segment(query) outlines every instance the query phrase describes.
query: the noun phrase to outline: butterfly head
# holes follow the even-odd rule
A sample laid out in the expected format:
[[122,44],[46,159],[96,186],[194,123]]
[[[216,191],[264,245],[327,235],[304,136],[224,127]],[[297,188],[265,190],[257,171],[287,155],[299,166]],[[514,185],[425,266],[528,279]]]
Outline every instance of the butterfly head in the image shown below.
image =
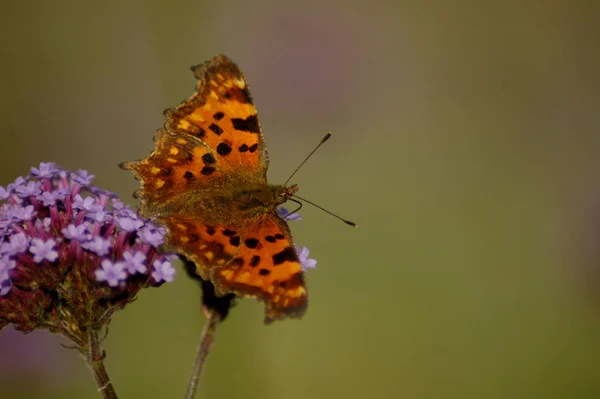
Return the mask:
[[298,190],[298,184],[294,184],[289,186],[279,185],[274,185],[270,186],[271,193],[269,202],[268,206],[271,208],[276,208],[281,205],[288,201]]
[[279,199],[277,205],[280,205],[288,201],[298,190],[298,185],[296,184],[292,184],[294,185],[286,186],[279,186],[278,189],[278,195],[275,197]]

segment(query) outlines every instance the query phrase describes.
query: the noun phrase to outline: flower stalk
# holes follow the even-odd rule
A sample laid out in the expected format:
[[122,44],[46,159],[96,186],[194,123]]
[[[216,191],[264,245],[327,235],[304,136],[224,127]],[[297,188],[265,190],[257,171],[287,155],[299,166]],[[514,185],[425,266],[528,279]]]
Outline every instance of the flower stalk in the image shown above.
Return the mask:
[[95,378],[98,385],[98,390],[104,399],[117,399],[117,395],[105,369],[103,361],[105,357],[104,353],[101,349],[97,330],[90,330],[88,333],[88,348],[87,353],[83,354],[91,372]]
[[196,352],[195,358],[187,389],[185,396],[185,399],[193,399],[197,390],[198,385],[202,376],[210,351],[215,339],[216,328],[221,320],[220,312],[207,310],[209,314],[204,326]]

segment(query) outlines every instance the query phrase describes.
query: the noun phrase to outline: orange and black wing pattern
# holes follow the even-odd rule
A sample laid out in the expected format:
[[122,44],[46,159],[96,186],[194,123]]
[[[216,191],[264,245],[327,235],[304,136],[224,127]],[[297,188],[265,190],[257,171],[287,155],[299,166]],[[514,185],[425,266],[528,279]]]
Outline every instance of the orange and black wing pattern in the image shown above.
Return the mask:
[[209,186],[212,180],[223,175],[217,164],[217,159],[213,150],[196,138],[192,136],[170,134],[164,130],[158,132],[155,137],[155,150],[146,158],[139,161],[121,163],[122,168],[132,170],[137,178],[141,181],[141,187],[134,195],[142,200],[142,214],[146,207],[164,203],[195,188]]
[[257,297],[265,302],[265,323],[288,317],[301,317],[307,308],[307,293],[301,265],[286,224],[277,214],[267,214],[249,226],[207,226],[197,221],[171,217],[163,222],[170,231],[168,245],[175,248],[188,259],[194,262],[196,268],[195,273],[205,279],[213,282],[217,295],[232,293],[244,297]]
[[176,108],[169,109],[165,112],[166,118],[165,129],[170,132],[190,135],[197,138],[214,150],[221,167],[225,172],[230,171],[251,173],[266,180],[268,160],[256,109],[251,96],[246,79],[236,64],[224,55],[218,55],[209,61],[191,68],[197,80],[196,92]]

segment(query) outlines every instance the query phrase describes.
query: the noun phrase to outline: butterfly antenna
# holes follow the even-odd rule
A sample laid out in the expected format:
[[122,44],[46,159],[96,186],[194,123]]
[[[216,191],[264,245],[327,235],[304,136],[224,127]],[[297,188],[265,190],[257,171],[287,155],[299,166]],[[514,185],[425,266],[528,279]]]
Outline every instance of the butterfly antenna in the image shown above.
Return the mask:
[[296,195],[293,195],[293,197],[297,198],[300,200],[312,205],[330,215],[336,218],[353,227],[358,227],[355,223],[345,219],[333,213],[314,203]]
[[286,181],[283,186],[287,186],[287,184],[298,171],[308,160],[317,150],[320,146],[326,142],[331,136],[331,133],[327,133],[323,139],[321,141],[314,149],[305,159],[294,171]]

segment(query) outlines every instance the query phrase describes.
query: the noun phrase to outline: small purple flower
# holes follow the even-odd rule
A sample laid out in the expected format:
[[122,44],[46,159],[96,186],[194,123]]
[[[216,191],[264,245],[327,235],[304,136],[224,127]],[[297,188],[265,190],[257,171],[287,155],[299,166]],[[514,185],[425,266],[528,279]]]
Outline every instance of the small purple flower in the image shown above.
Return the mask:
[[106,255],[110,252],[111,246],[111,242],[96,235],[91,241],[87,242],[81,244],[82,247],[100,256]]
[[84,186],[89,185],[92,181],[94,179],[95,175],[87,173],[89,172],[80,168],[76,173],[71,173],[71,179],[75,182]]
[[12,255],[21,253],[26,252],[29,246],[30,240],[24,233],[20,232],[10,236],[8,242],[3,243],[3,250],[0,250],[0,252],[7,253]]
[[6,216],[9,221],[16,222],[31,220],[35,213],[33,205],[28,205],[24,207],[19,205],[15,205],[6,212]]
[[96,203],[94,197],[89,196],[84,199],[78,194],[74,197],[73,208],[83,210],[92,213],[100,211],[104,208],[100,205]]
[[113,198],[112,201],[112,203],[113,209],[117,210],[121,210],[125,207],[124,203],[117,198]]
[[122,217],[127,217],[133,219],[138,219],[138,216],[136,212],[135,212],[131,209],[127,207],[119,210],[119,216]]
[[0,186],[0,201],[2,201],[6,199],[10,196],[10,192],[5,188]]
[[127,217],[121,217],[117,219],[117,222],[119,226],[122,230],[129,231],[133,231],[137,230],[143,226],[145,224],[141,221],[136,219],[134,219]]
[[64,196],[60,195],[58,191],[46,191],[37,196],[37,199],[43,202],[44,206],[52,206],[56,204],[56,202],[59,198]]
[[318,262],[314,259],[309,258],[309,249],[306,247],[300,247],[296,246],[296,251],[298,255],[303,271],[305,271],[310,268],[315,268],[317,263]]
[[279,216],[283,218],[283,219],[296,221],[298,220],[302,220],[301,215],[297,213],[291,213],[288,209],[284,207],[281,207],[277,209]]
[[19,185],[19,186],[15,188],[15,192],[22,198],[28,197],[31,196],[35,196],[41,193],[40,187],[40,183],[35,181],[30,181],[25,184]]
[[58,253],[55,249],[56,243],[52,238],[47,241],[37,238],[33,238],[31,241],[31,245],[28,250],[34,255],[33,261],[36,263],[41,263],[45,259],[53,263],[58,257]]
[[165,240],[166,232],[163,228],[157,228],[152,225],[147,225],[141,229],[140,236],[141,240],[146,243],[156,248],[163,244]]
[[70,188],[65,186],[59,186],[57,190],[58,194],[63,198],[68,196],[72,194]]
[[97,269],[95,272],[96,279],[101,282],[106,282],[109,286],[114,287],[118,286],[120,282],[126,280],[127,274],[123,270],[123,266],[121,263],[117,262],[114,263],[107,259],[106,259],[101,262],[101,268]]
[[18,176],[13,183],[11,183],[7,186],[7,190],[10,192],[14,191],[17,187],[19,187],[25,183],[26,181],[22,176]]
[[110,221],[112,219],[109,213],[105,211],[101,210],[96,212],[95,212],[91,218],[93,220],[97,222],[102,223]]
[[31,169],[31,174],[39,178],[49,178],[53,176],[58,170],[55,163],[54,162],[42,163],[44,162],[40,163],[39,168],[33,167]]
[[153,264],[154,270],[151,275],[155,281],[159,282],[163,281],[168,282],[172,282],[174,279],[175,270],[172,266],[170,262],[168,261],[155,260]]
[[62,233],[67,239],[82,242],[91,239],[91,234],[89,233],[85,224],[81,224],[77,226],[73,224],[69,224],[67,227],[62,229]]
[[138,273],[146,273],[147,269],[144,263],[146,256],[141,252],[137,252],[133,253],[130,251],[125,251],[123,254],[123,268],[131,275]]

